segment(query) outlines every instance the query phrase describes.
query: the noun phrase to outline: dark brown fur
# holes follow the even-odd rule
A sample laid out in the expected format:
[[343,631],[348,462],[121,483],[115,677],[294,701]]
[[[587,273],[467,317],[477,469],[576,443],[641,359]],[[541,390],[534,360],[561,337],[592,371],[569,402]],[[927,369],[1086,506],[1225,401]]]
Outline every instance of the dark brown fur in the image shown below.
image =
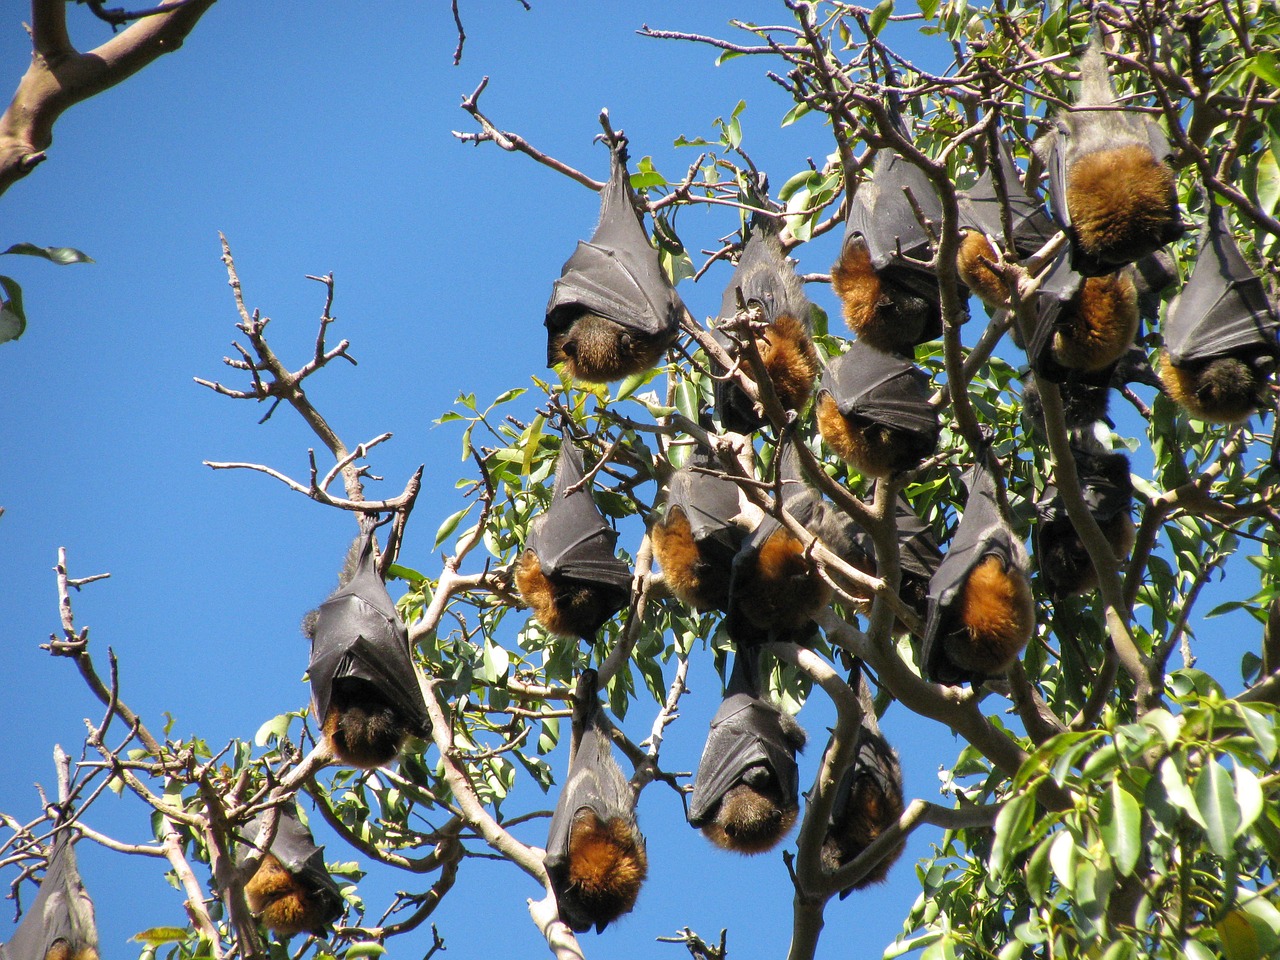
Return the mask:
[[802,321],[788,314],[784,314],[768,327],[757,343],[764,364],[783,409],[796,410],[802,409],[812,392],[818,371],[818,358],[809,332]]
[[916,435],[885,426],[873,424],[860,417],[847,417],[841,414],[834,398],[824,392],[818,401],[817,422],[824,440],[836,455],[852,465],[863,474],[879,478],[888,478],[891,474],[916,467],[936,449],[936,437],[928,444]]
[[336,757],[344,764],[365,769],[373,769],[388,763],[396,757],[407,735],[407,730],[403,717],[386,699],[374,684],[360,678],[344,677],[334,681],[329,708],[323,722],[323,730]]
[[1035,613],[1033,596],[1025,574],[1014,565],[1006,569],[1000,557],[989,555],[981,560],[968,575],[959,605],[960,628],[944,638],[943,648],[951,662],[961,669],[989,676],[1001,674],[1009,668],[1030,640],[1035,628]]
[[246,885],[245,891],[251,911],[260,918],[264,925],[281,936],[290,936],[304,932],[322,929],[329,918],[323,906],[283,865],[274,855],[266,854],[253,877]]
[[551,578],[543,573],[539,559],[534,551],[526,550],[518,563],[515,576],[517,588],[524,603],[530,607],[534,617],[548,632],[561,636],[591,639],[612,613],[606,591],[603,587],[571,578]]
[[97,949],[92,946],[74,946],[65,939],[58,939],[50,947],[45,955],[44,960],[98,960],[99,956]]
[[570,835],[568,858],[568,884],[564,896],[572,900],[578,913],[585,915],[594,926],[606,925],[632,910],[647,874],[647,856],[643,842],[633,824],[620,817],[615,817],[603,824],[589,808],[577,813]]
[[[797,797],[782,797],[782,791],[773,775],[754,786],[739,782],[727,791],[719,804],[715,820],[702,828],[702,833],[718,847],[747,855],[766,852],[776,846],[793,827],[798,815]],[[806,732],[790,714],[780,713],[783,733],[792,748],[802,751],[807,739]]]
[[735,589],[741,612],[760,629],[794,630],[805,626],[815,612],[831,601],[831,590],[817,574],[811,561],[806,557],[803,545],[785,529],[779,528],[763,544],[749,570],[740,573]]
[[957,268],[960,278],[983,303],[990,310],[1008,306],[1008,290],[1004,282],[984,261],[997,262],[996,252],[983,234],[975,230],[963,231],[957,256]]
[[693,538],[689,522],[682,510],[674,509],[668,513],[665,523],[655,524],[652,533],[654,553],[669,589],[682,602],[698,610],[726,609],[728,603],[731,569],[729,565],[710,562]]
[[1145,145],[1131,144],[1089,153],[1072,162],[1067,173],[1066,200],[1077,242],[1085,252],[1108,263],[1131,262],[1169,239],[1168,233],[1179,220],[1173,172],[1167,165],[1156,158]]
[[567,374],[573,379],[592,383],[614,381],[648,369],[656,364],[663,353],[675,339],[675,333],[647,336],[593,313],[583,313],[567,329],[555,336],[551,351],[553,364],[563,363]]
[[[1098,587],[1098,578],[1088,553],[1068,517],[1063,516],[1043,524],[1039,532],[1040,555],[1036,559],[1049,594],[1056,599],[1083,594]],[[1135,539],[1135,528],[1131,517],[1125,512],[1099,524],[1117,560],[1122,562],[1131,550]]]
[[1053,339],[1052,350],[1054,359],[1064,367],[1090,372],[1099,370],[1113,363],[1128,351],[1137,333],[1139,317],[1137,293],[1130,271],[1126,269],[1106,276],[1088,278],[1061,318]]
[[[847,804],[840,819],[832,825],[821,849],[822,862],[825,869],[832,872],[855,859],[901,817],[904,807],[901,768],[896,753],[885,744],[885,749],[875,751],[888,781],[887,785],[872,771],[860,771],[854,776]],[[860,889],[885,880],[890,869],[905,849],[905,836],[862,878],[850,889]]]
[[1194,418],[1215,423],[1239,423],[1247,419],[1258,409],[1266,380],[1254,367],[1242,360],[1232,357],[1224,357],[1183,366],[1174,365],[1167,351],[1162,350],[1159,360],[1158,374],[1168,394]]

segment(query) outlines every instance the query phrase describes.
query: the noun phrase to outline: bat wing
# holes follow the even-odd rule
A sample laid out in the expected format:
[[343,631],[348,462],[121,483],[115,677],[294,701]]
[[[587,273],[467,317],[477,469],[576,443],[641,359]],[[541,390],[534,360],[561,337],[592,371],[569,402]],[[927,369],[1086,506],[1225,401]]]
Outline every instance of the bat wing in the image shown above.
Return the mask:
[[723,295],[719,320],[734,318],[738,309],[738,291],[741,290],[743,301],[749,305],[755,303],[760,305],[766,321],[771,323],[784,315],[791,315],[808,326],[810,319],[810,304],[803,292],[803,286],[786,257],[773,227],[764,221],[753,224],[734,273]]
[[1037,292],[1037,309],[1035,323],[1027,348],[1029,361],[1039,374],[1053,382],[1062,383],[1072,372],[1053,359],[1052,350],[1054,334],[1061,318],[1083,283],[1085,278],[1074,269],[1069,251],[1063,250],[1052,263]]
[[1139,310],[1142,318],[1152,324],[1158,320],[1162,292],[1178,280],[1179,276],[1176,263],[1170,254],[1163,250],[1158,250],[1134,261],[1134,280],[1138,295]]
[[81,880],[72,845],[64,831],[55,840],[46,871],[34,901],[27,910],[13,937],[3,948],[4,960],[43,960],[55,941],[62,939],[74,946],[97,946],[98,942],[92,903]]
[[631,586],[631,571],[627,564],[615,556],[617,534],[604,520],[587,486],[573,493],[565,492],[584,477],[581,454],[566,436],[560,450],[551,506],[534,522],[526,546],[537,554],[544,573],[555,574],[614,587],[623,595],[623,604]]
[[911,362],[897,355],[883,352],[861,341],[855,341],[847,352],[831,364],[824,373],[823,386],[831,395],[842,414],[860,416],[877,423],[925,436],[936,436],[938,428],[936,412],[929,403],[928,376]]
[[[322,901],[329,922],[341,913],[343,902],[341,890],[325,867],[323,848],[316,846],[311,833],[302,823],[293,805],[280,806],[275,836],[268,852],[275,856],[286,869]],[[256,816],[243,830],[249,845],[255,845],[267,813],[265,812]]]
[[[1004,139],[997,136],[997,152],[1007,199],[1009,204],[1014,245],[1019,256],[1028,256],[1046,243],[1058,231],[1048,213],[1039,201],[1028,196],[1019,170]],[[968,226],[997,239],[1005,237],[1001,207],[992,171],[990,167],[970,189],[961,196],[961,226]]]
[[583,312],[592,312],[648,336],[674,332],[685,309],[661,266],[658,253],[650,243],[633,204],[624,148],[620,147],[611,152],[611,175],[602,192],[600,222],[590,241],[580,241],[555,284],[546,311],[545,324],[552,335],[568,327]]
[[410,655],[407,632],[378,573],[374,538],[371,531],[363,546],[353,578],[321,605],[316,625],[309,668],[316,718],[321,721],[327,715],[334,681],[346,677],[356,677],[371,682],[421,735],[430,729],[429,718]]
[[1066,158],[1069,152],[1069,142],[1071,134],[1069,125],[1060,119],[1054,119],[1049,149],[1046,159],[1046,167],[1048,171],[1048,192],[1052,217],[1061,229],[1066,230],[1069,236],[1073,236],[1070,214],[1066,201],[1066,189],[1067,179]]
[[1210,211],[1208,224],[1189,280],[1171,304],[1163,330],[1164,344],[1175,364],[1221,357],[1238,350],[1263,347],[1273,353],[1280,353],[1276,345],[1276,330],[1280,323],[1268,300],[1262,281],[1245,262],[1226,224],[1221,208],[1215,207]]
[[736,522],[742,510],[737,486],[733,481],[695,472],[694,467],[715,469],[719,466],[705,450],[698,450],[684,467],[674,474],[669,484],[667,509],[679,508],[688,520],[693,538],[699,543],[710,540],[723,549],[736,553],[743,541],[743,530]]
[[965,510],[946,553],[930,581],[923,655],[926,676],[945,683],[958,679],[968,679],[968,675],[949,675],[941,635],[950,609],[960,598],[963,587],[971,570],[985,557],[995,555],[1008,567],[1020,563],[1021,556],[998,506],[994,478],[980,459],[965,477],[969,493]]
[[929,235],[921,225],[906,195],[908,189],[926,218],[935,223],[941,222],[941,204],[931,183],[922,171],[892,150],[881,150],[874,159],[872,179],[857,187],[847,222],[847,233],[860,235],[866,243],[873,267],[878,272],[904,256],[921,260],[929,260],[931,243]]
[[900,561],[903,571],[927,579],[933,576],[942,561],[942,554],[927,523],[921,519],[905,498],[899,495],[897,502],[897,524],[900,552]]

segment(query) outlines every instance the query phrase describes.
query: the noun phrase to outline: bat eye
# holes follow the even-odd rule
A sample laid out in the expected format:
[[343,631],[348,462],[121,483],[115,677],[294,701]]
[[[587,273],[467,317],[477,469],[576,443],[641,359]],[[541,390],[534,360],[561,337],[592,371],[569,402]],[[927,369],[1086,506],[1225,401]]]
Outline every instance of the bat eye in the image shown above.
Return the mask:
[[565,356],[572,358],[577,357],[578,347],[576,340],[570,339],[563,342],[561,346],[561,350]]
[[631,335],[626,332],[619,333],[619,341],[620,349],[624,350],[631,350],[633,343],[633,339]]

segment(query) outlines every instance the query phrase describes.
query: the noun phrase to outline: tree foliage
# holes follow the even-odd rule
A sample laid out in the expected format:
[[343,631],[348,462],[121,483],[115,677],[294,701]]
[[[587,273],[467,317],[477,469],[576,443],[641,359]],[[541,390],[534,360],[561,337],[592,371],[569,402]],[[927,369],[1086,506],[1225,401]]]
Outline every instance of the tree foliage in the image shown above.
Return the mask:
[[[876,481],[839,462],[813,435],[811,411],[790,418],[757,382],[758,357],[737,364],[692,316],[664,364],[612,386],[583,386],[548,372],[491,400],[465,395],[438,422],[453,425],[472,471],[459,482],[470,504],[439,521],[434,541],[448,550],[439,573],[397,551],[417,498],[418,476],[391,500],[367,501],[362,487],[380,439],[349,447],[301,388],[348,347],[326,345],[327,306],[313,355],[299,363],[274,354],[262,319],[242,298],[230,249],[223,243],[243,336],[234,385],[200,381],[222,395],[292,407],[316,432],[334,458],[301,481],[256,464],[210,464],[260,470],[328,507],[385,518],[386,573],[407,585],[401,600],[434,731],[372,776],[335,765],[308,712],[292,708],[228,745],[172,740],[136,716],[63,605],[63,634],[49,648],[73,661],[109,710],[87,741],[102,763],[65,769],[60,811],[13,831],[3,855],[25,859],[73,809],[83,814],[105,782],[150,804],[157,845],[133,852],[163,856],[187,899],[190,928],[152,930],[144,955],[174,957],[285,955],[250,915],[234,859],[235,836],[249,818],[302,792],[334,831],[377,868],[419,873],[422,892],[403,895],[388,911],[360,899],[358,869],[330,849],[330,869],[346,884],[347,910],[332,937],[289,944],[292,955],[371,956],[403,935],[426,953],[420,929],[475,850],[490,851],[545,885],[542,855],[511,832],[559,784],[574,679],[594,665],[611,713],[654,715],[646,742],[617,738],[637,789],[686,789],[662,763],[662,732],[676,714],[691,660],[723,669],[732,644],[719,615],[693,612],[667,591],[646,530],[693,437],[709,445],[752,500],[774,515],[779,438],[800,437],[814,462],[808,478],[867,527],[877,546],[878,570],[853,580],[819,542],[811,554],[837,594],[811,646],[770,642],[770,693],[792,713],[812,697],[830,697],[838,713],[788,861],[795,904],[790,956],[813,956],[831,898],[908,832],[928,824],[941,829],[932,857],[916,865],[922,892],[887,956],[959,957],[1254,958],[1280,953],[1280,918],[1274,891],[1280,836],[1275,774],[1280,676],[1276,631],[1276,468],[1270,461],[1272,410],[1236,426],[1193,421],[1155,387],[1125,384],[1098,439],[1133,455],[1139,524],[1131,558],[1112,557],[1083,504],[1056,385],[1042,380],[1043,437],[1022,408],[1024,357],[1009,329],[1030,323],[1045,253],[1002,264],[1017,309],[987,317],[955,298],[958,194],[986,170],[1000,129],[1035,183],[1043,170],[1030,145],[1054,111],[1074,101],[1076,57],[1097,18],[1118,93],[1159,121],[1171,140],[1183,219],[1203,224],[1209,204],[1223,204],[1236,239],[1273,294],[1280,255],[1280,13],[1269,3],[1098,4],[1091,12],[1063,4],[922,2],[910,13],[886,0],[874,8],[788,1],[784,26],[735,25],[732,40],[644,28],[656,41],[701,43],[725,59],[750,56],[795,102],[778,121],[784,129],[813,113],[830,139],[825,159],[801,170],[758,171],[743,104],[699,134],[672,130],[691,157],[687,173],[667,176],[633,143],[632,185],[644,200],[666,271],[675,283],[698,283],[708,263],[736,255],[752,214],[781,223],[781,239],[813,285],[829,282],[826,266],[806,259],[806,243],[839,230],[877,151],[895,148],[929,177],[943,208],[933,247],[946,331],[914,356],[930,377],[943,426],[937,453],[918,469]],[[988,446],[1000,467],[1015,535],[1029,541],[1046,484],[1058,486],[1098,574],[1098,589],[1057,600],[1035,579],[1037,635],[1008,675],[972,689],[928,683],[920,671],[922,623],[900,604],[893,503],[901,491],[944,546],[964,509],[963,473]],[[511,576],[534,519],[547,509],[562,430],[586,452],[596,503],[617,525],[637,578],[629,606],[589,643],[552,636],[527,615]],[[817,853],[864,708],[844,676],[855,657],[875,676],[877,711],[897,703],[965,740],[944,784],[953,806],[914,800],[883,841],[833,877]],[[1188,643],[1206,614],[1197,603],[1207,582],[1249,562],[1263,571],[1261,592],[1226,604],[1256,618],[1259,638],[1238,679],[1198,671]],[[602,185],[484,115],[481,86],[462,103],[479,128],[459,138],[523,154],[597,190]],[[715,405],[716,364],[759,402],[768,424],[755,435],[728,434],[703,415]],[[701,264],[680,240],[682,211],[711,205],[727,239]],[[530,912],[557,957],[589,953],[558,920],[551,891]],[[824,360],[840,356],[848,340],[839,323],[814,308],[815,343]],[[928,63],[903,58],[899,45],[910,30],[932,41]],[[1170,249],[1185,279],[1199,244],[1195,228]],[[1162,345],[1159,321],[1145,328],[1138,345],[1153,360]],[[67,827],[101,842],[88,814]],[[64,600],[73,581],[63,563],[58,574]],[[715,953],[690,932],[690,950]]]

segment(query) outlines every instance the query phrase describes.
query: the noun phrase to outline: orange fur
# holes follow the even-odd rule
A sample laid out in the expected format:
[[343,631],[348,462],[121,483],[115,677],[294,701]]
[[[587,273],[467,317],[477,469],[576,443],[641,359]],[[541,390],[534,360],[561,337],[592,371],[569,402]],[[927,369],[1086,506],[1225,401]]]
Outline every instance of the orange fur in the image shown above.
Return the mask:
[[797,818],[798,807],[782,807],[776,786],[766,794],[746,784],[739,783],[726,792],[719,806],[715,820],[702,828],[704,835],[716,845],[724,849],[744,854],[754,854],[766,852],[776,846],[792,828]]
[[788,410],[798,410],[803,407],[812,392],[818,371],[818,358],[810,335],[802,321],[789,314],[784,314],[771,324],[757,343],[763,361],[781,405]]
[[592,383],[618,380],[654,366],[667,348],[675,340],[676,332],[654,336],[646,336],[593,313],[583,313],[565,330],[553,338],[550,354],[554,364],[564,363],[566,373],[573,379]]
[[760,629],[797,629],[805,625],[816,611],[831,601],[831,590],[817,574],[801,543],[786,530],[780,528],[773,533],[761,547],[749,571],[741,573],[736,589],[741,612]]
[[[895,752],[888,748],[881,759],[887,771],[890,782],[888,792],[877,776],[869,772],[856,777],[852,785],[847,808],[841,820],[833,826],[820,851],[825,869],[833,871],[855,859],[901,817],[904,807],[900,766]],[[905,849],[905,836],[893,846],[868,874],[852,886],[853,890],[885,881],[890,869]]]
[[936,442],[926,451],[917,437],[905,434],[898,430],[844,416],[832,396],[824,393],[820,397],[817,410],[818,427],[823,439],[836,455],[867,476],[886,478],[896,472],[914,468],[927,456]]
[[589,638],[595,634],[599,623],[608,618],[602,614],[607,603],[603,590],[592,584],[568,578],[553,581],[543,573],[537,553],[527,549],[518,563],[515,574],[516,584],[523,602],[531,608],[534,617],[548,632],[560,636]]
[[607,924],[633,909],[643,882],[647,875],[647,857],[643,842],[633,824],[620,817],[615,817],[603,824],[590,809],[582,809],[577,815],[570,835],[568,861],[568,884],[566,892],[595,925]]
[[944,639],[944,649],[949,659],[959,668],[980,674],[997,675],[1008,669],[1030,640],[1035,628],[1035,611],[1031,588],[1023,572],[1013,565],[1007,571],[999,557],[991,555],[983,558],[971,571],[966,581],[960,603],[960,620],[963,628]]
[[1054,359],[1065,367],[1090,372],[1099,370],[1111,364],[1125,353],[1133,343],[1138,328],[1139,316],[1137,293],[1130,271],[1126,269],[1109,275],[1088,278],[1072,302],[1054,335],[1052,347]]
[[58,939],[53,943],[45,954],[44,960],[98,960],[99,956],[97,949],[92,946],[75,947],[65,939]]
[[1231,357],[1219,358],[1207,364],[1180,366],[1174,364],[1167,350],[1162,350],[1158,362],[1158,375],[1167,392],[1190,416],[1203,421],[1218,423],[1238,423],[1246,420],[1258,409],[1258,396],[1262,384],[1257,374],[1248,364]]
[[957,268],[960,278],[983,303],[990,310],[1008,306],[1008,291],[1004,282],[983,260],[994,262],[998,260],[996,252],[983,234],[975,230],[965,230],[962,235],[957,255]]
[[689,522],[682,509],[671,509],[664,523],[655,524],[652,531],[654,554],[669,589],[682,602],[698,610],[720,609],[727,605],[730,568],[724,565],[717,565],[707,562],[700,547],[693,538]]
[[1130,262],[1151,249],[1153,238],[1162,239],[1178,218],[1174,176],[1169,167],[1158,160],[1145,145],[1129,144],[1118,148],[1089,153],[1072,163],[1067,172],[1066,201],[1077,240],[1086,253],[1112,263]]
[[251,911],[258,916],[266,927],[283,936],[290,936],[324,927],[328,919],[321,903],[316,901],[309,892],[283,865],[274,855],[267,854],[263,858],[256,872],[244,889]]
[[866,245],[859,238],[845,244],[837,261],[832,268],[832,288],[842,301],[843,313],[847,326],[861,338],[877,346],[896,343],[898,339],[892,329],[891,311],[880,309],[890,302],[872,265]]

